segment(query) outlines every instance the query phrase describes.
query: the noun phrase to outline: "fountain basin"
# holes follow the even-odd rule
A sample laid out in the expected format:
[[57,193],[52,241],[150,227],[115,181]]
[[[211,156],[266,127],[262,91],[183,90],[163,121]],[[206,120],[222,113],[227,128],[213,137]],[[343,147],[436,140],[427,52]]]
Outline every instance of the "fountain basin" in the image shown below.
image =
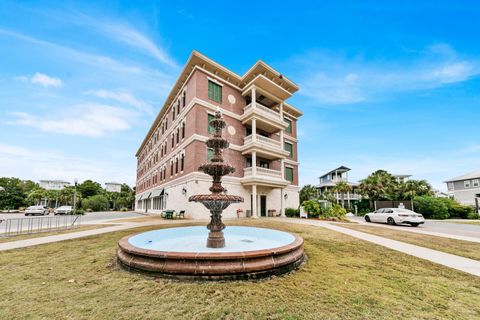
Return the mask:
[[162,276],[184,278],[192,278],[209,280],[261,278],[285,273],[297,268],[304,260],[303,240],[301,237],[285,232],[271,229],[261,228],[230,226],[224,230],[226,242],[225,248],[209,248],[205,246],[205,239],[208,234],[208,229],[199,225],[198,227],[184,227],[155,230],[125,237],[120,240],[117,254],[119,263],[128,269],[141,271]]

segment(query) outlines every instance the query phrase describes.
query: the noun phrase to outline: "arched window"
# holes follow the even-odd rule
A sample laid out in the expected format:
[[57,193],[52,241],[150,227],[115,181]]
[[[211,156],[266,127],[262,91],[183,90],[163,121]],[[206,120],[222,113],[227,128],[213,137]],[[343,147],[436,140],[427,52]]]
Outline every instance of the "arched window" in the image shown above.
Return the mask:
[[184,160],[185,156],[183,153],[181,156],[181,170],[183,173],[184,169]]
[[183,122],[182,125],[182,139],[184,139],[185,135],[185,122]]

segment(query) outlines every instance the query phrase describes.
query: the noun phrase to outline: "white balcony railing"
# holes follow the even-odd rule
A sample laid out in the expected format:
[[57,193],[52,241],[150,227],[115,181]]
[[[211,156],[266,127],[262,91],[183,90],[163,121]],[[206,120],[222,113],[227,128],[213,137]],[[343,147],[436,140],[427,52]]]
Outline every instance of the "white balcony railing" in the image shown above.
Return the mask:
[[[281,171],[266,168],[260,167],[256,167],[256,175],[254,176],[263,176],[273,178],[282,179],[282,176]],[[252,167],[247,167],[249,168],[244,168],[244,176],[253,176]]]
[[255,109],[255,111],[263,115],[268,118],[273,118],[278,121],[282,121],[281,116],[280,118],[280,113],[265,106],[257,102],[255,102],[255,106],[254,108],[253,103],[248,104],[244,109],[244,113],[247,113],[251,110]]
[[[277,148],[283,149],[280,141],[277,141],[273,139],[256,134],[255,137],[257,143],[264,145],[267,147],[278,149]],[[253,135],[250,135],[244,138],[244,144],[247,144],[252,143],[253,139]]]

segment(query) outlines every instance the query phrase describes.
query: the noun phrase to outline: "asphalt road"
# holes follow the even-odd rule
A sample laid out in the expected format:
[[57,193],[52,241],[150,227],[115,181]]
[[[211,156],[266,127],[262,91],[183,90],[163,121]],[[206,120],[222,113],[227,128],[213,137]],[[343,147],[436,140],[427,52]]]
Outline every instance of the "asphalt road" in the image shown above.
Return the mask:
[[[400,229],[405,228],[411,228],[433,232],[443,233],[455,235],[466,236],[480,238],[480,224],[476,225],[474,224],[454,223],[453,221],[443,220],[445,221],[433,220],[426,220],[425,224],[421,225],[417,227],[412,227],[408,225],[402,225],[394,226]],[[364,217],[348,217],[352,220],[361,222],[365,222]],[[378,225],[377,223],[374,224]]]

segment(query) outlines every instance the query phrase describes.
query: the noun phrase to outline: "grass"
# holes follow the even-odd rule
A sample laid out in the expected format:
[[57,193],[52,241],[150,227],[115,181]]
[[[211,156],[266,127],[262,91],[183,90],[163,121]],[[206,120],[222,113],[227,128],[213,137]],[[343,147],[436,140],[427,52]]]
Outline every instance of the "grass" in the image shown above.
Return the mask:
[[107,227],[114,225],[105,224],[101,224],[103,225],[86,225],[71,229],[69,229],[58,231],[42,232],[30,234],[23,234],[14,236],[4,237],[0,237],[0,243],[10,242],[12,241],[23,240],[32,238],[36,238],[54,235],[69,233],[89,230]]
[[384,228],[371,226],[355,225],[341,226],[343,227],[380,236],[387,238],[404,242],[452,254],[476,260],[480,260],[480,243],[453,239],[410,232],[402,231],[400,226],[398,231],[390,228]]
[[480,315],[480,279],[475,277],[319,227],[304,226],[261,220],[247,220],[228,224],[270,227],[295,232],[304,237],[308,261],[299,271],[286,276],[255,282],[195,283],[150,278],[120,270],[114,263],[117,241],[123,236],[141,231],[159,228],[158,226],[112,233],[0,253],[0,319],[234,319],[478,319]]

